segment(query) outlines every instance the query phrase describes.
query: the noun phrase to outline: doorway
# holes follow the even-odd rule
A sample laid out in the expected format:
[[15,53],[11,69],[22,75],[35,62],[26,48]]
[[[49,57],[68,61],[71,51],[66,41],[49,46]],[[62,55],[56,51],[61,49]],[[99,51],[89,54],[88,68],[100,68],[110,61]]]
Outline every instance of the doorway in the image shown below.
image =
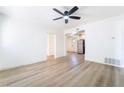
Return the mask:
[[56,34],[52,33],[48,33],[47,36],[47,48],[48,46],[47,51],[47,55],[48,59],[55,59],[56,57]]
[[81,54],[85,55],[85,31],[83,30],[81,31],[80,31],[68,33],[65,34],[66,38],[66,52],[69,53],[74,53]]

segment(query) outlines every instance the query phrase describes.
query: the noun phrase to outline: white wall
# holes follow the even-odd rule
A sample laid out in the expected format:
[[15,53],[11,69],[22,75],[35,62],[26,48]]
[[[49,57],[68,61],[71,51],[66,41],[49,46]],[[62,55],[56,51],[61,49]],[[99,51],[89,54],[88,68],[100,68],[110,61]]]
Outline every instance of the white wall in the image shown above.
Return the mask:
[[4,61],[3,60],[3,56],[2,43],[2,27],[5,19],[4,15],[1,15],[0,13],[0,62]]
[[121,34],[122,38],[122,57],[123,67],[124,65],[124,22],[122,22],[122,36]]
[[[0,70],[2,69],[6,69],[23,65],[30,64],[43,61],[47,59],[47,32],[50,31],[50,30],[42,26],[42,24],[30,22],[22,20],[20,20],[12,18],[7,18],[4,22],[0,27]],[[57,51],[56,53],[56,57],[60,57],[64,56],[64,32],[62,31],[58,31],[54,34],[58,35],[56,37],[56,45],[55,47]]]
[[74,41],[75,39],[75,42],[73,42],[73,38],[72,37],[68,38],[70,37],[66,38],[66,42],[67,40],[66,45],[67,51],[72,52],[77,52],[77,39],[75,37]]
[[[120,53],[121,55],[121,49],[120,51],[121,47],[120,39],[121,33],[120,35],[121,30],[118,28],[117,30],[118,23],[113,19],[109,19],[111,20],[105,20],[103,21],[90,24],[89,24],[85,26],[84,27],[86,31],[86,56],[85,56],[87,61],[88,60],[89,60],[97,62],[104,62],[104,58],[112,58],[121,60],[120,57],[121,57]],[[116,39],[112,39],[113,36]]]
[[53,32],[49,34],[47,39],[48,39],[47,43],[48,41],[47,46],[48,50],[47,48],[48,51],[47,52],[48,55],[54,55],[55,58],[61,57],[65,56],[65,50],[64,52],[65,47],[64,42],[64,31],[60,31],[62,30],[58,31],[54,31],[54,34]]
[[54,40],[55,36],[55,35],[51,33],[49,33],[48,36],[48,56],[51,55],[56,55],[54,54],[55,52],[55,38]]
[[67,41],[66,44],[67,51],[73,51],[72,46],[72,38],[67,38],[66,41]]
[[[56,44],[55,49],[56,47],[57,53],[55,50],[56,55],[54,56],[59,57],[65,56],[64,55],[64,31],[61,29],[65,29],[64,26],[63,26],[57,22],[55,22],[52,20],[54,16],[55,17],[59,15],[50,10],[54,7],[51,6],[47,7],[48,6],[40,7],[27,7],[23,6],[25,7],[1,7],[0,16],[0,69],[5,69],[18,66],[34,63],[46,60],[47,56],[47,33],[50,32],[55,33],[56,37]],[[3,17],[5,18],[1,17],[1,13]],[[46,12],[45,13],[45,14],[42,13]],[[2,18],[2,22],[1,20]]]
[[2,55],[3,55],[2,59],[4,60],[0,61],[0,69],[4,69],[13,67],[23,65],[29,64],[37,62],[46,60],[47,50],[47,36],[46,32],[47,30],[45,29],[40,25],[39,24],[27,23],[20,20],[17,20],[9,18],[4,23],[1,29],[2,29],[1,32],[1,48],[3,51]]
[[2,62],[2,56],[1,43],[1,35],[2,37],[1,33],[1,29],[2,23],[1,21],[2,19],[0,14],[0,58]]
[[[121,60],[122,63],[121,62],[121,66],[124,66],[122,61],[121,58],[122,60],[122,45],[121,41],[122,37],[121,38],[122,34],[122,23],[124,20],[124,15],[119,16],[115,17],[114,17],[92,23],[84,25],[79,26],[78,28],[81,30],[85,30],[86,34],[85,41],[86,39],[86,50],[85,59],[88,60],[92,61],[97,62],[103,63],[104,62],[104,58],[112,58]],[[67,32],[76,31],[77,26],[76,28],[75,28],[65,31],[67,34]],[[116,38],[114,39],[111,38]]]
[[64,38],[64,31],[63,31],[59,30],[61,31],[56,31],[56,57],[60,57],[65,56],[65,50],[64,52],[65,48],[65,44],[64,41],[65,43]]

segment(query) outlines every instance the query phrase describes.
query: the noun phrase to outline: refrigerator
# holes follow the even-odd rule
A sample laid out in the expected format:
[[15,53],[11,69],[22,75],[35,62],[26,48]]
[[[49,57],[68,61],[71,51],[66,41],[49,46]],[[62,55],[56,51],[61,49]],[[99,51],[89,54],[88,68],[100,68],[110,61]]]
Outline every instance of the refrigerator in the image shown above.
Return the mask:
[[85,54],[85,39],[81,39],[77,41],[77,53],[81,54]]

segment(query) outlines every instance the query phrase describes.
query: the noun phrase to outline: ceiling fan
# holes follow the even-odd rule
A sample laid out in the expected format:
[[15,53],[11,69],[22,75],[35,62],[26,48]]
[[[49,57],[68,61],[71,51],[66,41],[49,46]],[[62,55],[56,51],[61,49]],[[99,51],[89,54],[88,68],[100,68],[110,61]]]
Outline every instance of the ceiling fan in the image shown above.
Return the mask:
[[67,11],[66,11],[63,13],[57,9],[55,8],[53,8],[54,11],[62,15],[63,16],[53,19],[54,21],[60,19],[64,18],[65,20],[65,24],[69,23],[68,22],[68,20],[69,18],[79,20],[82,18],[78,16],[71,16],[71,14],[72,14],[78,10],[79,8],[76,6],[74,6],[71,10]]

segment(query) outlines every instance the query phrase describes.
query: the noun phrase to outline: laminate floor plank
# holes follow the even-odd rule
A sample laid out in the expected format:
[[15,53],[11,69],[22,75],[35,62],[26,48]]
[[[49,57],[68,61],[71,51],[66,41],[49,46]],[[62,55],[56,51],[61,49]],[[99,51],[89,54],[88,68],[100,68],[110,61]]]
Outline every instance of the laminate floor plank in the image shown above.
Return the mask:
[[52,56],[48,57],[48,60],[43,62],[40,62],[28,65],[18,67],[6,70],[4,70],[0,71],[0,86],[3,87],[111,87],[124,86],[124,69],[107,65],[97,63],[84,60],[84,55],[80,54],[73,53],[69,53],[67,56],[55,59]]

